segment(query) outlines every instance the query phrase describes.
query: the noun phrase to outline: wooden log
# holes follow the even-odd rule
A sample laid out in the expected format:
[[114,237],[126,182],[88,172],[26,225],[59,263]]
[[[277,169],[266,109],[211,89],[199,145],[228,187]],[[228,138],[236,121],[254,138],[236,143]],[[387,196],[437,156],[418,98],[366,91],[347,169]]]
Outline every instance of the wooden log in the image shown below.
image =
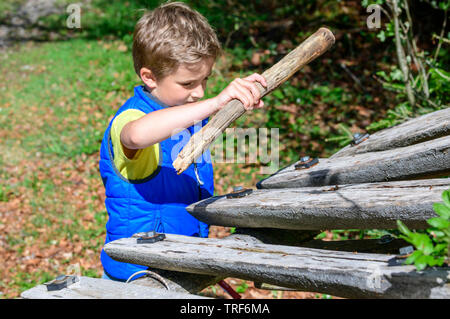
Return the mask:
[[[258,82],[257,85],[263,97],[271,92],[287,80],[296,72],[305,65],[309,63],[324,53],[334,44],[335,38],[331,31],[326,28],[321,28],[288,54],[281,60],[261,75],[266,79],[267,85],[264,89]],[[177,159],[172,163],[178,174],[179,174],[189,167],[230,124],[246,112],[241,101],[235,99],[230,102],[217,113],[199,132],[194,135],[179,153]]]
[[166,234],[166,240],[151,244],[137,244],[135,238],[124,238],[105,244],[104,251],[115,260],[164,269],[200,274],[219,275],[266,283],[284,287],[351,298],[450,298],[450,267],[443,267],[417,272],[414,266],[403,266],[393,255],[370,254],[342,252],[296,247],[263,244],[207,238],[201,238]]
[[78,282],[60,290],[54,291],[47,291],[46,286],[42,284],[27,290],[21,293],[21,297],[27,299],[205,299],[205,297],[189,294],[170,291],[163,289],[159,289],[109,280],[80,276]]
[[436,215],[432,207],[433,202],[440,202],[442,192],[450,187],[450,179],[440,179],[347,185],[319,187],[311,187],[296,189],[285,189],[255,190],[245,197],[228,199],[225,195],[209,198],[190,205],[185,209],[198,219],[212,225],[258,228],[270,228],[308,230],[341,229],[397,229],[396,220],[401,220],[409,227],[413,229],[429,228],[426,220]]
[[300,246],[304,243],[310,241],[321,232],[317,230],[289,230],[285,229],[263,228],[247,228],[237,227],[233,235],[247,235],[261,243],[281,245],[296,246]]
[[320,249],[342,251],[358,253],[367,253],[390,254],[399,254],[399,249],[404,247],[412,245],[402,239],[393,239],[389,243],[384,243],[379,239],[362,239],[360,240],[337,240],[333,241],[315,240],[308,241],[303,243],[299,245],[300,247]]
[[390,128],[379,131],[373,134],[365,141],[357,145],[349,145],[334,154],[331,158],[346,156],[369,152],[382,151],[412,145],[445,136],[450,135],[450,108],[436,111],[413,119]]
[[405,180],[424,178],[445,177],[450,175],[450,136],[445,136],[437,139],[405,147],[383,151],[366,153],[343,157],[320,159],[318,164],[308,169],[295,170],[295,163],[256,183],[258,188],[288,188],[329,185],[350,184]]
[[[360,240],[338,240],[334,241],[316,240],[307,241],[296,245],[300,247],[330,250],[343,251],[357,253],[395,254],[399,254],[399,249],[411,245],[402,239],[392,239],[392,241],[385,243],[378,239],[362,239]],[[254,286],[259,289],[269,290],[273,290],[296,291],[297,289],[282,287],[259,282],[255,282]]]
[[[170,289],[170,291],[175,292],[188,294],[194,294],[199,292],[211,285],[215,284],[221,280],[226,279],[221,277],[204,275],[196,275],[183,273],[174,271],[170,271],[159,269],[151,269],[151,271],[163,279]],[[164,285],[161,281],[150,276],[146,276],[144,277],[140,277],[130,282],[130,284],[142,285],[145,286],[158,289],[166,289]]]

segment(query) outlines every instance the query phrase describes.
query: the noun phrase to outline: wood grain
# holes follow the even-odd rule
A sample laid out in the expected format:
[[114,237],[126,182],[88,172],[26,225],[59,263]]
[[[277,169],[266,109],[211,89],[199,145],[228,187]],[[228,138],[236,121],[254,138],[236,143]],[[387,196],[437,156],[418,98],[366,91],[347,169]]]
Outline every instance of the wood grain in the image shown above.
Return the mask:
[[324,159],[320,159],[318,164],[308,169],[295,170],[295,163],[285,168],[257,183],[257,188],[292,188],[314,186],[366,183],[424,178],[445,177],[450,176],[450,136],[445,136],[433,140],[409,146],[384,151],[359,154],[349,156]]
[[349,145],[334,154],[331,158],[346,156],[369,152],[382,151],[411,145],[423,142],[437,138],[450,135],[450,107],[442,110],[436,111],[413,119],[390,128],[382,130],[373,134],[365,141],[355,146]]
[[25,299],[205,299],[205,297],[189,294],[170,291],[143,286],[129,283],[130,284],[110,280],[80,276],[80,281],[66,288],[55,291],[48,291],[45,285],[38,285],[21,293],[21,297]]
[[437,216],[432,208],[433,202],[441,202],[441,195],[443,191],[450,188],[450,179],[441,179],[346,185],[340,185],[336,190],[334,186],[281,189],[272,189],[254,190],[253,193],[242,198],[227,199],[226,196],[216,196],[187,206],[187,211],[198,219],[208,224],[232,227],[269,228],[300,230],[351,229],[397,229],[396,220],[402,220],[409,228],[418,229],[428,228],[427,219]]

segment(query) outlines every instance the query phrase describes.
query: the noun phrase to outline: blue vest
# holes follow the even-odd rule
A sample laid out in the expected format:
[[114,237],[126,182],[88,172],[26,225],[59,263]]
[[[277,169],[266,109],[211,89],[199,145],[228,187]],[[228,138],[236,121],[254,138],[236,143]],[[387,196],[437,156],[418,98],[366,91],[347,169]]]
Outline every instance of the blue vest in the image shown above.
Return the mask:
[[[141,180],[129,180],[122,176],[113,163],[114,154],[110,132],[112,122],[116,116],[128,109],[137,109],[147,114],[167,107],[155,98],[143,91],[143,85],[134,88],[134,96],[127,100],[124,105],[120,108],[104,133],[100,151],[100,170],[106,194],[105,205],[109,217],[106,227],[107,232],[105,243],[126,237],[130,237],[137,232],[152,231],[192,236],[207,237],[209,232],[208,225],[199,221],[187,212],[185,207],[195,202],[212,196],[214,191],[213,178],[213,172],[209,150],[205,151],[202,158],[178,176],[172,164],[179,152],[193,134],[206,124],[207,119],[203,120],[201,124],[194,125],[159,143],[160,155],[158,167],[154,173]],[[102,250],[101,255],[101,261],[105,271],[109,275],[118,279],[126,280],[134,273],[149,267],[115,261]]]

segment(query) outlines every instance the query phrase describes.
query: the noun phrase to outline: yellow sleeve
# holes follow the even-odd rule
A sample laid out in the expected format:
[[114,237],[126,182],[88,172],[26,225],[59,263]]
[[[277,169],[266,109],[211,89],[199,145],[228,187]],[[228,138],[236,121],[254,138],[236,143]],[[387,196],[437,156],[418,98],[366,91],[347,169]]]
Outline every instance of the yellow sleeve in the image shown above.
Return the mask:
[[138,180],[146,178],[154,172],[158,168],[159,154],[159,144],[155,144],[144,149],[138,150],[132,159],[127,158],[123,151],[122,145],[120,141],[120,133],[124,126],[131,121],[136,120],[145,115],[145,113],[139,110],[133,109],[129,109],[118,115],[114,120],[111,127],[111,137],[114,153],[114,164],[123,177],[130,180]]

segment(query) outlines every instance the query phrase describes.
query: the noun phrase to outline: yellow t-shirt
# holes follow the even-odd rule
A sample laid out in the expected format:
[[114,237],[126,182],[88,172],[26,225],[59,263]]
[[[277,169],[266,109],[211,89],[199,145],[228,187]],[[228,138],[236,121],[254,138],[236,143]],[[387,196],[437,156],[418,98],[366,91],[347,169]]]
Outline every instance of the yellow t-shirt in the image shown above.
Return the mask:
[[159,144],[155,144],[143,149],[138,150],[132,159],[130,159],[124,154],[120,139],[120,133],[124,126],[131,121],[136,120],[145,115],[145,113],[136,109],[129,109],[118,115],[114,120],[111,127],[111,139],[114,151],[114,164],[123,177],[129,180],[138,180],[146,178],[154,172],[158,168],[159,154]]

